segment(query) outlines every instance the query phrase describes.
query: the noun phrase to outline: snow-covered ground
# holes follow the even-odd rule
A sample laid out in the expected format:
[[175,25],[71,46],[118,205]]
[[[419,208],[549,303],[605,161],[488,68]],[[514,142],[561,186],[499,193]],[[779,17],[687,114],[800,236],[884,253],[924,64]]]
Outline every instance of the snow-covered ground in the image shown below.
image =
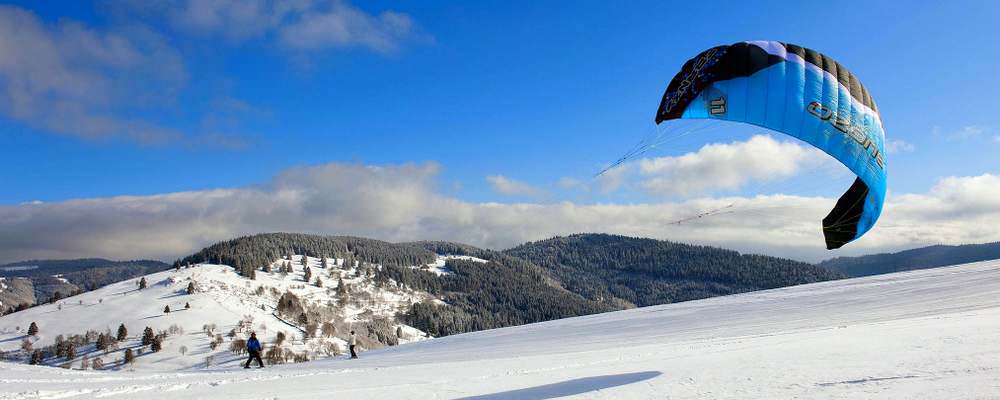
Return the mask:
[[362,353],[360,360],[335,359],[254,370],[208,370],[188,372],[86,372],[0,363],[0,399],[26,398],[313,399],[317,398],[400,399],[540,399],[566,396],[607,399],[866,399],[1000,399],[1000,260],[972,264],[815,284],[602,314],[448,337]]

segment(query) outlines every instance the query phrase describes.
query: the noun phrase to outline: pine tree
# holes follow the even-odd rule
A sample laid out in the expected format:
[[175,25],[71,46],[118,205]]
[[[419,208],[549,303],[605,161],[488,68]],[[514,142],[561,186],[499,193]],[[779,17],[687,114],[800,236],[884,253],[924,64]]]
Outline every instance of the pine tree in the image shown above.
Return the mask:
[[125,352],[124,357],[124,363],[129,364],[133,364],[135,360],[135,356],[131,348],[127,348]]
[[122,341],[126,339],[127,337],[127,330],[124,324],[122,322],[119,327],[117,333],[116,340],[118,341]]
[[76,352],[75,344],[72,342],[67,342],[65,346],[65,348],[64,352],[66,360],[70,361],[70,360],[74,359],[76,355],[75,350]]
[[141,340],[142,345],[150,345],[152,342],[154,338],[154,334],[153,330],[149,327],[146,327],[143,333]]
[[307,325],[308,323],[308,317],[305,313],[301,313],[298,317],[298,322],[302,325]]
[[311,280],[311,276],[312,276],[310,268],[307,265],[304,269],[304,280],[305,282],[309,282]]
[[396,330],[396,334],[397,338],[402,338],[403,336],[403,331],[401,326],[398,326]]
[[36,323],[37,322],[31,322],[31,323],[28,329],[27,334],[30,336],[34,336],[38,334],[39,333],[39,329]]
[[322,288],[323,286],[323,282],[322,280],[318,275],[315,280],[315,286],[319,288]]
[[23,339],[21,344],[21,348],[26,354],[30,354],[33,350],[33,345],[30,339],[26,338],[24,339]]
[[347,294],[347,289],[345,284],[342,278],[338,278],[338,285],[336,291],[337,295],[339,296],[343,296]]
[[189,303],[185,303],[185,309],[190,309],[191,307]]
[[321,263],[321,264],[324,269],[328,268],[328,262],[326,257],[323,257]]
[[190,295],[195,293],[195,287],[194,282],[189,282],[189,283],[186,290],[187,294]]
[[256,280],[256,269],[254,268],[249,268],[248,273],[248,275],[249,279],[254,280]]
[[95,348],[98,350],[105,350],[107,347],[108,338],[107,337],[104,333],[100,333],[95,343]]
[[82,356],[81,363],[81,370],[86,370],[90,368],[90,363],[89,358],[86,354]]
[[162,349],[162,345],[161,340],[159,337],[155,337],[152,342],[151,345],[151,351],[154,352],[158,352]]
[[43,355],[41,350],[37,349],[32,352],[29,362],[29,364],[34,365],[38,365],[42,363],[43,359]]
[[167,307],[166,305],[163,311],[165,313],[170,313],[171,310],[170,309],[168,304]]
[[145,278],[146,277],[142,277],[138,285],[140,290],[145,289],[147,286],[147,282]]

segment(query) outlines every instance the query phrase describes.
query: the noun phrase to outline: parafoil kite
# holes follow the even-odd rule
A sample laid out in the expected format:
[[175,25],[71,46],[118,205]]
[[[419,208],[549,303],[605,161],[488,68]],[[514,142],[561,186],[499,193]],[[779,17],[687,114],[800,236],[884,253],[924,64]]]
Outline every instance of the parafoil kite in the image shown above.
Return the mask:
[[832,211],[822,220],[827,249],[835,249],[862,236],[873,227],[880,215],[886,191],[886,166],[884,148],[884,132],[877,106],[865,86],[849,71],[833,59],[811,49],[775,41],[749,41],[711,48],[690,59],[670,83],[659,106],[655,120],[657,124],[674,119],[720,119],[756,125],[793,136],[822,150],[849,168],[857,177],[852,186],[840,197]]

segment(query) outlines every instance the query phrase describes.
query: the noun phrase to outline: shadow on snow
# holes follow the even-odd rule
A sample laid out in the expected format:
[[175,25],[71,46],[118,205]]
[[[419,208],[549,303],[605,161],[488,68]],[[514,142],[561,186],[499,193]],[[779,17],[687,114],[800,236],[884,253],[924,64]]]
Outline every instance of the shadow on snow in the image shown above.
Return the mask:
[[457,400],[491,400],[522,399],[541,400],[581,394],[593,391],[626,385],[654,378],[663,374],[657,371],[640,372],[612,375],[595,376],[570,380],[562,382],[477,396],[464,397]]

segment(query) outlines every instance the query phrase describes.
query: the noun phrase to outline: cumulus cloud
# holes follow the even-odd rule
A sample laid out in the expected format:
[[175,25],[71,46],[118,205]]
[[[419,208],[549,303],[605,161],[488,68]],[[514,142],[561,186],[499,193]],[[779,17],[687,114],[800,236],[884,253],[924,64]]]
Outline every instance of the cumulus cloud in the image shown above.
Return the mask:
[[[864,238],[835,253],[824,250],[819,220],[834,206],[834,198],[775,195],[770,196],[705,198],[647,204],[501,203],[472,203],[444,194],[436,183],[440,167],[434,163],[385,166],[332,164],[287,170],[264,184],[252,187],[185,192],[148,196],[126,196],[0,207],[0,262],[32,258],[98,256],[117,258],[153,257],[168,260],[184,255],[211,243],[245,234],[278,231],[358,235],[396,241],[431,239],[451,240],[500,249],[525,241],[578,232],[603,232],[660,238],[812,260],[833,256],[899,249],[938,243],[962,243],[1000,240],[1000,176],[947,177],[927,193],[902,195],[891,198],[877,227]],[[697,214],[721,209],[726,211],[715,216],[681,222]]]
[[[283,47],[299,50],[318,50],[332,48],[358,46],[385,53],[395,51],[402,42],[417,36],[416,25],[408,14],[387,10],[373,15],[345,1],[298,0],[294,1],[250,0],[185,0],[178,5],[172,4],[164,10],[172,24],[182,30],[202,35],[217,35],[232,41],[242,41],[254,39],[273,39]],[[147,3],[136,3],[141,7],[152,7]]]
[[889,153],[906,153],[911,152],[915,150],[915,146],[911,143],[907,142],[903,140],[895,139],[891,139],[893,140],[888,140],[885,144],[886,151]]
[[35,14],[15,6],[0,6],[0,112],[13,119],[44,131],[89,138],[123,137],[145,144],[155,144],[173,141],[181,137],[181,133],[150,120],[132,116],[145,107],[168,103],[187,80],[187,74],[179,53],[169,46],[163,38],[147,30],[134,27],[117,31],[99,31],[72,20],[62,20],[53,24],[43,23]]
[[502,175],[492,175],[485,178],[495,192],[505,195],[528,196],[536,196],[542,194],[542,190],[526,183],[512,179]]
[[644,188],[653,193],[677,195],[686,195],[708,193],[718,190],[736,190],[752,180],[765,181],[785,178],[795,175],[804,169],[819,165],[831,159],[817,149],[800,145],[789,141],[781,142],[768,135],[755,135],[745,142],[719,143],[705,145],[698,151],[674,157],[664,157],[640,160],[638,163],[639,173],[645,178],[641,184]]

